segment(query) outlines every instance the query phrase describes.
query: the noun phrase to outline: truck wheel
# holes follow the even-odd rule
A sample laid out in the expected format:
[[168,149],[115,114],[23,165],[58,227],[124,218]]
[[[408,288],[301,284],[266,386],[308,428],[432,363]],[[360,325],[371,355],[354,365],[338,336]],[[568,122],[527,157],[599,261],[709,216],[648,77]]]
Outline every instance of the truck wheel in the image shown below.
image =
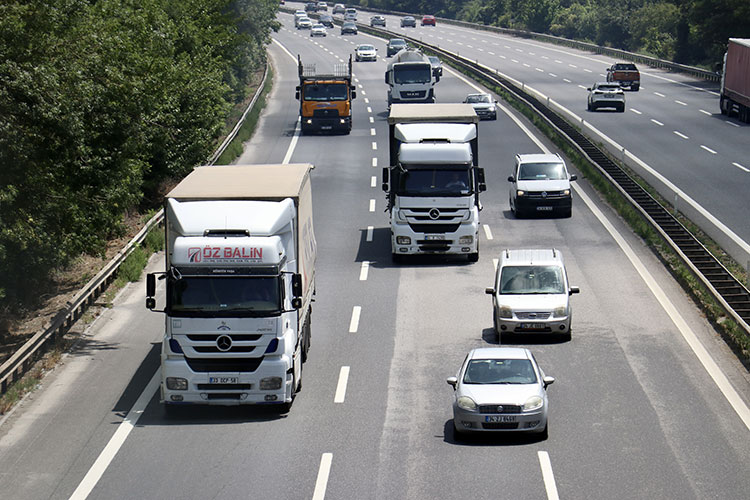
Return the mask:
[[639,84],[633,84],[631,87],[632,90],[637,92],[639,89]]
[[303,334],[302,345],[302,353],[301,355],[303,363],[307,361],[308,355],[309,350],[311,342],[311,306],[308,310],[307,316],[302,330]]
[[404,257],[400,254],[396,253],[392,253],[392,259],[393,263],[398,264],[400,264],[404,262]]
[[500,342],[500,328],[498,322],[497,316],[497,312],[494,306],[493,307],[493,326],[496,339],[499,344]]
[[468,254],[468,262],[473,263],[474,263],[478,262],[479,258],[479,247],[478,238],[477,241],[477,252]]

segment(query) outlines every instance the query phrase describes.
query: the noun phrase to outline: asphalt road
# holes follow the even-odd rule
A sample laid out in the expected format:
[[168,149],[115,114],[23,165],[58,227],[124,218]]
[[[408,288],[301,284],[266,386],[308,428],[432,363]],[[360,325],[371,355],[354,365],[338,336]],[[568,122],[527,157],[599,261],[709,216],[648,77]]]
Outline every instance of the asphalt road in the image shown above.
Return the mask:
[[[91,487],[88,498],[428,499],[477,498],[744,498],[748,490],[750,378],[663,266],[598,198],[583,178],[577,182],[572,219],[514,219],[508,210],[508,181],[514,154],[553,149],[544,139],[531,139],[522,128],[526,120],[500,112],[498,120],[480,123],[480,161],[487,171],[488,190],[483,196],[480,261],[476,264],[430,258],[397,266],[391,264],[388,227],[379,169],[387,164],[385,61],[354,63],[358,95],[354,105],[354,129],[349,136],[300,136],[289,161],[313,163],[314,224],[319,248],[311,352],[303,372],[303,388],[288,416],[257,408],[196,408],[167,419],[152,388],[144,394],[143,412],[127,416],[158,370],[158,352],[164,317],[145,310],[143,283],[129,285],[88,331],[78,347],[0,427],[0,497],[16,499],[71,498],[77,488]],[[550,387],[550,437],[546,440],[507,436],[480,436],[457,442],[451,430],[451,389],[446,383],[470,348],[494,344],[490,301],[483,289],[492,283],[494,260],[505,247],[553,247],[564,253],[571,284],[582,288],[572,299],[575,312],[570,343],[538,336],[510,339],[512,344],[531,347],[545,372],[558,380]],[[283,162],[294,139],[298,104],[294,97],[297,55],[324,68],[347,58],[356,43],[374,42],[384,56],[384,43],[363,35],[314,39],[292,27],[291,16],[281,15],[284,26],[269,49],[276,70],[274,89],[258,131],[248,144],[242,163]],[[458,101],[475,88],[448,70],[436,89],[440,102]],[[721,368],[718,374],[704,368],[713,362],[698,358],[704,348]],[[164,265],[158,256],[149,263],[154,271]],[[722,372],[730,388],[721,391]]]

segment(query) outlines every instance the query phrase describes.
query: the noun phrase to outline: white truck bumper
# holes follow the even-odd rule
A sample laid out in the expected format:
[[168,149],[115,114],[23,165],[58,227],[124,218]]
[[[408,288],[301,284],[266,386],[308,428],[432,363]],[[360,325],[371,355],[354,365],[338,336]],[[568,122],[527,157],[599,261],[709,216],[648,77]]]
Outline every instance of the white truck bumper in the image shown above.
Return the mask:
[[412,230],[408,224],[392,224],[392,253],[400,255],[432,255],[439,254],[466,255],[478,252],[478,223],[474,221],[469,223],[461,224],[455,232],[449,233],[418,233]]

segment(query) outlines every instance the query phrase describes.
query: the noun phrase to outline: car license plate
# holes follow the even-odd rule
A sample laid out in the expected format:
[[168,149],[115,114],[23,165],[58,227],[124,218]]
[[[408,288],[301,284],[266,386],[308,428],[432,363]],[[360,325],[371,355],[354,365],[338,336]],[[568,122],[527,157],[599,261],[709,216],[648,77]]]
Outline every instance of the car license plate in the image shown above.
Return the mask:
[[209,384],[234,384],[238,383],[238,377],[209,377]]
[[496,415],[498,416],[485,416],[485,422],[490,423],[512,423],[517,421],[517,416]]
[[321,130],[331,130],[332,128],[332,126],[320,126]]
[[425,238],[427,240],[443,240],[445,239],[445,235],[426,235]]
[[537,206],[536,209],[538,211],[552,211],[553,207],[549,206]]
[[542,329],[546,328],[544,323],[521,323],[520,326],[521,329],[526,329],[535,330]]

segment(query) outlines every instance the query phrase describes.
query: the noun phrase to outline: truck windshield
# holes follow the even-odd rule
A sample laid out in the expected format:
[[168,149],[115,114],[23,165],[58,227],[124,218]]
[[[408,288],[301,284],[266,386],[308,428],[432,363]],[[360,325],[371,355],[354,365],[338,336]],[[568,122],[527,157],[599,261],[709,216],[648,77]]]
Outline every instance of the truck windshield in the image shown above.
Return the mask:
[[564,293],[564,284],[562,270],[560,266],[507,266],[502,269],[500,280],[500,294],[518,295],[529,294],[560,294]]
[[281,310],[280,282],[278,277],[248,277],[184,276],[180,279],[175,281],[170,280],[168,295],[168,308],[172,316],[203,317],[244,317],[278,315]]
[[395,84],[404,84],[427,83],[431,82],[432,74],[431,65],[429,64],[419,63],[421,64],[402,64],[396,65],[393,69],[393,76]]
[[347,86],[345,83],[316,83],[314,84],[309,84],[304,86],[304,101],[346,101],[348,97]]
[[398,194],[402,196],[464,196],[472,193],[471,184],[471,180],[469,171],[465,169],[456,170],[442,169],[420,169],[409,170],[400,174]]

